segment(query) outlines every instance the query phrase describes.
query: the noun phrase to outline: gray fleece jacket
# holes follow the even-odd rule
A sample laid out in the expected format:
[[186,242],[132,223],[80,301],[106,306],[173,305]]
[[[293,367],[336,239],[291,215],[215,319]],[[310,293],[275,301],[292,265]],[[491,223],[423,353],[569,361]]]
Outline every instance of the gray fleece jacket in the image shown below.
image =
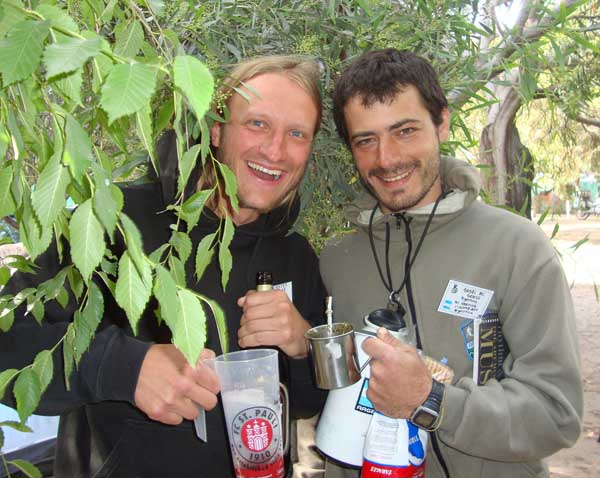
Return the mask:
[[[562,448],[572,446],[580,434],[583,396],[573,305],[568,285],[555,250],[537,225],[511,212],[486,205],[476,200],[480,187],[478,172],[465,162],[442,158],[442,182],[446,196],[439,204],[410,273],[410,280],[400,296],[409,326],[416,327],[421,347],[428,356],[446,360],[455,373],[452,385],[446,386],[443,421],[437,432],[431,434],[426,464],[426,477],[487,478],[547,477],[549,473],[542,459]],[[358,329],[362,329],[362,317],[374,309],[387,306],[388,293],[378,274],[368,236],[369,217],[375,205],[373,197],[366,196],[349,210],[349,216],[358,231],[329,244],[322,254],[320,266],[326,287],[334,299],[336,319],[352,322]],[[373,221],[374,243],[384,271],[385,223],[389,222],[391,231],[389,257],[394,287],[398,287],[404,276],[408,233],[413,244],[413,253],[432,209],[432,205],[404,212],[409,225],[392,214],[384,215],[377,209]],[[481,321],[470,318],[489,295],[469,301],[468,285],[494,292]],[[326,478],[357,477],[359,472],[328,463]],[[454,286],[463,297],[452,303]]]

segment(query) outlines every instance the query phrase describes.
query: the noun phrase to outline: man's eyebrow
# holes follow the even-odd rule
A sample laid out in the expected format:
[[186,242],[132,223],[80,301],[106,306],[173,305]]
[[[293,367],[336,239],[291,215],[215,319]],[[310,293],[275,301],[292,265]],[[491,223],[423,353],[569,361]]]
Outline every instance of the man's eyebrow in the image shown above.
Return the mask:
[[391,125],[387,128],[388,131],[392,131],[400,128],[410,123],[417,123],[421,122],[417,119],[410,118],[406,118],[406,119],[401,120]]
[[[412,123],[419,123],[419,119],[407,118],[394,123],[386,128],[390,132],[395,130],[401,128],[407,124]],[[367,131],[360,131],[353,134],[349,139],[352,140],[359,138],[371,136],[375,134],[375,131],[365,130]]]

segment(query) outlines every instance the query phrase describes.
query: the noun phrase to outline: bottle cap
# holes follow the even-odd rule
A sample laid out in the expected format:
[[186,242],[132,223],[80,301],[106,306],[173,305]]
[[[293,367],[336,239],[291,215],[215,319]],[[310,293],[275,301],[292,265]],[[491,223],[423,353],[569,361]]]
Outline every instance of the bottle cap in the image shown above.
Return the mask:
[[396,332],[402,329],[406,328],[406,322],[399,314],[394,311],[387,309],[377,309],[363,318],[366,325],[373,325],[376,327],[383,327],[391,331]]
[[257,285],[270,284],[274,283],[273,282],[272,272],[268,271],[259,271],[257,274],[257,279],[256,281]]

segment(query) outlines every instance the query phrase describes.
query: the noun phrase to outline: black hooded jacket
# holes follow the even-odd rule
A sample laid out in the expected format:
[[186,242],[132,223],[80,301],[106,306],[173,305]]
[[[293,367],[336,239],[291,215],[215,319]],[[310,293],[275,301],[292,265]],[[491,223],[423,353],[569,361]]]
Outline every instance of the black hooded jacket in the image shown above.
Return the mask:
[[[66,390],[63,377],[62,346],[54,354],[54,377],[35,413],[61,416],[54,473],[55,478],[161,477],[218,478],[234,477],[221,404],[207,414],[208,443],[203,443],[196,437],[192,421],[185,421],[179,426],[165,425],[151,420],[134,406],[134,393],[140,368],[146,352],[152,343],[171,343],[171,334],[167,327],[158,324],[154,315],[155,301],[149,303],[139,323],[138,335],[134,336],[124,314],[116,305],[110,293],[105,292],[105,316],[89,349],[70,378],[71,391]],[[186,264],[188,287],[218,301],[225,312],[230,340],[230,350],[238,350],[237,333],[242,312],[235,302],[250,289],[254,289],[257,271],[272,271],[275,284],[291,282],[294,304],[302,316],[314,325],[322,322],[325,291],[319,274],[317,258],[305,239],[295,233],[287,234],[299,210],[297,203],[293,208],[284,207],[260,216],[255,222],[237,227],[230,248],[233,260],[229,283],[223,293],[216,254],[199,283],[195,279],[193,254]],[[6,333],[0,332],[0,371],[10,368],[21,368],[31,363],[39,351],[53,347],[64,334],[75,310],[74,300],[64,309],[53,301],[46,303],[45,317],[41,327],[21,308],[16,311],[14,326]],[[166,175],[161,181],[124,188],[125,211],[142,232],[146,254],[169,240],[175,218],[165,207],[165,190],[173,180],[172,175]],[[295,418],[312,416],[319,411],[326,395],[313,385],[307,360],[292,360],[281,354],[281,381],[288,385],[291,404],[291,415]],[[45,253],[37,261],[41,272],[36,275],[16,273],[3,292],[12,294],[52,277],[61,267],[56,250]],[[208,211],[190,234],[195,249],[201,239],[216,230],[219,221]],[[221,353],[214,320],[207,314],[207,347]],[[3,398],[4,403],[15,406],[10,390]]]

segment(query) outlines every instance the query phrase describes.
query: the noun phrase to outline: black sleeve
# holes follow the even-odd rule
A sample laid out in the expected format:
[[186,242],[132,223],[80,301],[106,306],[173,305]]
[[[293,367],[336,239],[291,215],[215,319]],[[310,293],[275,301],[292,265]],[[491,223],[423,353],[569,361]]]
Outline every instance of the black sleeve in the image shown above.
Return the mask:
[[[315,386],[310,360],[308,357],[303,359],[296,359],[286,358],[286,370],[289,380],[290,415],[296,419],[310,417],[321,411],[327,396],[327,391],[319,389]],[[318,260],[313,250],[307,244],[307,266],[301,279],[308,285],[301,307],[304,318],[313,326],[325,324],[324,310],[326,291],[321,278],[318,266]]]
[[[53,356],[54,373],[52,379],[35,413],[47,415],[60,414],[88,403],[109,400],[124,400],[132,402],[140,367],[149,345],[128,335],[123,329],[112,324],[110,315],[116,307],[111,308],[112,298],[109,293],[105,293],[105,316],[88,350],[70,376],[70,391],[65,386],[62,345],[56,347]],[[24,304],[14,311],[15,317],[13,326],[6,332],[0,332],[0,371],[13,368],[20,369],[32,363],[36,355],[43,350],[52,349],[64,335],[76,309],[74,297],[69,293],[71,299],[64,310],[55,300],[45,303],[45,313],[41,326],[31,315],[26,313]],[[15,294],[26,287],[35,287],[56,274],[64,264],[60,263],[56,249],[52,247],[35,261],[39,268],[38,274],[17,272],[11,278],[1,294]],[[1,398],[4,403],[15,408],[15,402],[11,386]]]

